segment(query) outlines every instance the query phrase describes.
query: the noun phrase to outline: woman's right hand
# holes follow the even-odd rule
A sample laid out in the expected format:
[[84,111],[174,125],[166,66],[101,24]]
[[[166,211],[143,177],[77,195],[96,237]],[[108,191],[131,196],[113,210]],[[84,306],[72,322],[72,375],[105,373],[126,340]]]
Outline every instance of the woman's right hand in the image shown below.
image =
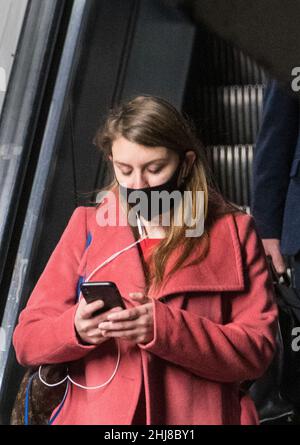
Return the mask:
[[102,300],[98,300],[92,303],[87,303],[83,297],[79,302],[74,321],[76,331],[79,338],[83,343],[87,344],[98,345],[108,340],[110,338],[103,337],[100,330],[98,326],[102,321],[106,321],[108,315],[115,312],[124,310],[120,307],[114,308],[99,315],[93,317],[93,313],[102,308],[104,304]]

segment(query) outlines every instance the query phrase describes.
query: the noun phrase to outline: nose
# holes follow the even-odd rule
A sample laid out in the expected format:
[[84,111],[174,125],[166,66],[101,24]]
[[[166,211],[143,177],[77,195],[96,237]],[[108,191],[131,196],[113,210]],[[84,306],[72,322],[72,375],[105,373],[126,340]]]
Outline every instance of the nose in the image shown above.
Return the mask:
[[130,180],[130,185],[128,185],[129,188],[138,189],[142,188],[147,187],[149,186],[148,182],[144,175],[140,172],[136,172],[133,177],[131,181]]

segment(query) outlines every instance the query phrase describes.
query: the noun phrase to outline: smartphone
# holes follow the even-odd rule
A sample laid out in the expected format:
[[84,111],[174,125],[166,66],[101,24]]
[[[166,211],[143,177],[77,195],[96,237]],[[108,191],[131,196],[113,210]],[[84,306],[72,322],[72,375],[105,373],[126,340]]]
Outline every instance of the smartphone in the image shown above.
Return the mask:
[[94,316],[98,315],[111,309],[115,307],[121,307],[126,310],[126,307],[119,291],[115,283],[113,282],[84,282],[80,285],[80,289],[87,303],[91,303],[97,300],[103,300],[104,304],[104,307],[96,311],[93,315]]

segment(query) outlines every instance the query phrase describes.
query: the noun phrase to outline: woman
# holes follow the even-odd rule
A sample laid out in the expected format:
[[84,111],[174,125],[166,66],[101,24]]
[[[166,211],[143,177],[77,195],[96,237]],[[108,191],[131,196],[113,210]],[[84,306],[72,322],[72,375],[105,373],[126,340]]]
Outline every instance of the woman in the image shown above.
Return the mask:
[[[77,207],[20,317],[14,335],[14,345],[19,363],[24,366],[69,362],[69,374],[75,384],[71,384],[65,403],[55,420],[55,424],[231,424],[258,424],[258,419],[253,402],[243,389],[245,382],[256,379],[264,373],[272,359],[275,347],[277,310],[273,300],[273,287],[268,273],[265,255],[252,218],[224,200],[212,185],[202,148],[190,123],[169,103],[158,97],[140,96],[113,109],[94,140],[112,166],[113,182],[105,189],[117,198],[111,205],[105,197],[96,207]],[[197,236],[187,236],[187,224],[175,225],[175,217],[184,208],[173,203],[168,211],[170,225],[154,219],[165,211],[149,203],[150,215],[142,208],[136,212],[140,225],[129,223],[128,215],[134,207],[128,196],[132,190],[143,192],[167,190],[190,193],[194,216],[199,196],[196,191],[202,191],[204,198],[204,231]],[[83,298],[74,305],[78,277],[83,273],[89,281],[115,281],[127,308],[116,308],[95,316],[95,311],[104,306],[102,300],[87,304]],[[98,223],[107,209],[125,217],[125,224],[102,225]],[[87,232],[92,240],[83,256]],[[82,389],[100,386],[93,390]]]

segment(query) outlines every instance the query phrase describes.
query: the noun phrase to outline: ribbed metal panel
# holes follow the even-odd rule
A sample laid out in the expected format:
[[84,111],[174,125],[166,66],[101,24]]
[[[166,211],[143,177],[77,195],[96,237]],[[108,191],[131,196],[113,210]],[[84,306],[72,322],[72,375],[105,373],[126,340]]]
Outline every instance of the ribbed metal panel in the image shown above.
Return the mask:
[[239,85],[265,83],[266,77],[265,71],[251,58],[239,49],[211,33],[206,31],[201,27],[199,27],[197,39],[197,52],[198,56],[201,61],[198,68],[198,79],[202,85],[213,85],[217,86],[224,85]]
[[204,142],[208,145],[216,145],[223,144],[227,145],[244,144],[252,144],[256,139],[262,117],[263,89],[263,85],[250,85],[240,86],[232,85],[234,86],[216,87],[212,86],[204,87],[199,87],[198,92],[199,119],[201,122]]
[[218,146],[211,146],[207,147],[207,153],[209,162],[216,181],[223,194],[231,201],[241,206],[248,206],[250,202],[251,186],[251,177],[253,157],[253,145],[220,145]]

